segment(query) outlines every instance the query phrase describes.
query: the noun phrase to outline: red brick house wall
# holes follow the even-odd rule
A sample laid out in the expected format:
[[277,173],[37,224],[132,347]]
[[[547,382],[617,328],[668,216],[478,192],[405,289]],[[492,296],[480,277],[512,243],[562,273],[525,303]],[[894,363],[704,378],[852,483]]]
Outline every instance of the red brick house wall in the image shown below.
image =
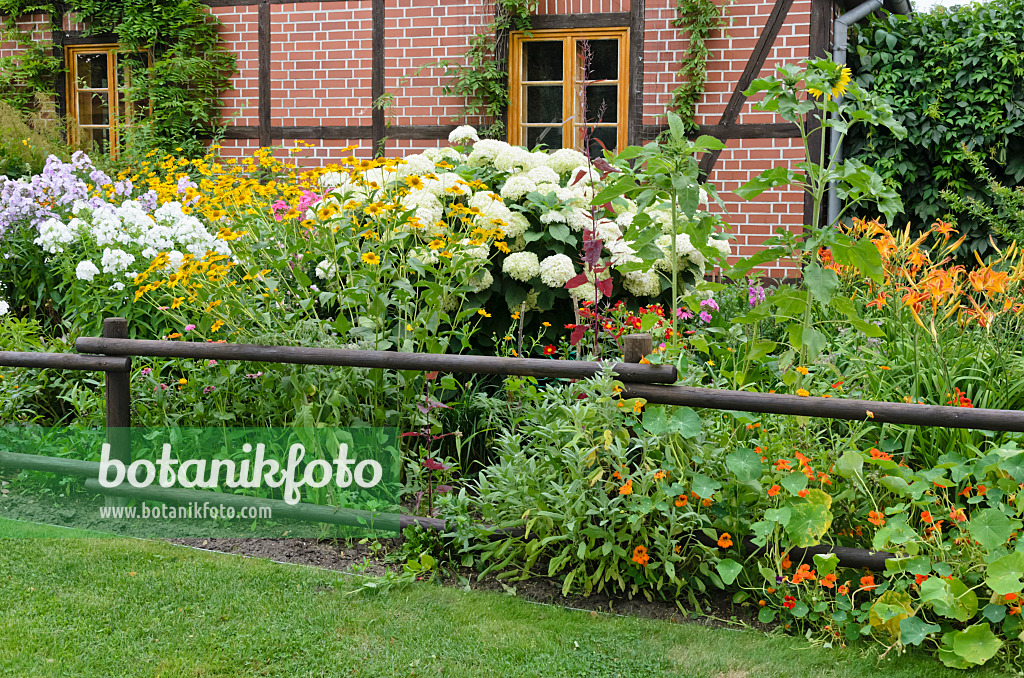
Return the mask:
[[[495,13],[493,4],[472,4],[457,0],[383,0],[383,57],[374,58],[373,16],[375,0],[285,3],[280,0],[207,0],[212,14],[221,22],[224,44],[237,55],[239,69],[225,95],[224,121],[230,128],[221,146],[226,155],[247,155],[268,138],[259,121],[269,118],[271,144],[290,148],[300,141],[311,145],[303,162],[320,165],[339,159],[343,147],[360,143],[359,155],[371,155],[375,66],[383,62],[383,87],[376,89],[393,97],[385,110],[375,115],[385,123],[383,148],[387,155],[404,154],[447,143],[447,126],[485,121],[462,118],[463,100],[441,95],[445,69],[425,67],[440,60],[461,61],[473,37],[485,29]],[[797,191],[773,190],[747,203],[728,192],[761,170],[780,164],[792,164],[804,158],[799,137],[754,138],[742,132],[744,124],[781,122],[755,110],[745,101],[734,122],[740,126],[739,138],[730,138],[708,175],[725,201],[737,253],[748,254],[777,226],[798,230],[806,220],[803,196]],[[727,26],[710,37],[707,92],[696,108],[696,123],[713,128],[719,123],[777,3],[773,0],[733,0],[726,4]],[[655,134],[678,81],[678,61],[688,48],[688,40],[671,24],[676,15],[675,0],[647,0],[643,6],[642,129],[645,140]],[[819,12],[824,0],[793,0],[765,57],[760,74],[771,74],[774,64],[806,58],[812,49],[812,2]],[[537,15],[543,17],[605,13],[629,16],[631,0],[541,0]],[[269,31],[269,51],[262,56],[269,72],[269,96],[261,99],[260,17]],[[21,21],[36,28],[39,39],[50,39],[47,16],[34,14]],[[773,277],[787,277],[795,272],[782,267],[765,271]],[[0,56],[11,53],[14,45],[0,44]],[[64,20],[64,31],[76,29],[70,17]],[[322,128],[331,128],[325,140]]]

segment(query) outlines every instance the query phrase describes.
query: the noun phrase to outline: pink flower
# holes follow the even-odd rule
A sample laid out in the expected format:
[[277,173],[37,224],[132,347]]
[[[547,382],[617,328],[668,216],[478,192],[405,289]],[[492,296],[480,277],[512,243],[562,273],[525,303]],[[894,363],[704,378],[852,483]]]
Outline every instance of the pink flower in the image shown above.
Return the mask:
[[208,394],[216,390],[216,386],[209,385],[204,388],[203,391],[204,394]]
[[212,367],[217,365],[218,364],[216,360],[212,360],[212,359],[207,362],[208,367]]
[[147,367],[146,367],[141,370],[142,377],[143,376],[148,376],[152,372],[151,368]]
[[243,376],[248,379],[256,379],[262,376],[264,372],[260,371],[256,373],[250,373]]
[[193,324],[189,324],[184,327],[184,331],[187,332],[194,330],[196,326]]

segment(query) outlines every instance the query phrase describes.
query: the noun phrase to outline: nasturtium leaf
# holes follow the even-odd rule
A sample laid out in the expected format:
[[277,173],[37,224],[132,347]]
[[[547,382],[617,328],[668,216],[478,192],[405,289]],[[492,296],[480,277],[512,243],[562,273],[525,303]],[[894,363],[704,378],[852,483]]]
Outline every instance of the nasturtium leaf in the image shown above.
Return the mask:
[[1019,522],[1011,521],[1003,511],[993,508],[989,508],[973,513],[968,526],[968,530],[972,538],[987,550],[991,551],[1006,543],[1015,528],[1020,526]]
[[897,476],[885,476],[880,479],[880,483],[887,489],[897,495],[905,497],[910,495],[910,487],[906,480]]
[[986,583],[993,592],[999,595],[1005,595],[1011,593],[1017,593],[1024,589],[1024,584],[1021,580],[1024,575],[1024,553],[1014,552],[1008,555],[998,559],[988,565],[985,578]]
[[943,600],[936,599],[931,601],[933,610],[938,614],[964,623],[976,615],[978,608],[978,602],[977,595],[958,578],[946,579],[953,602],[950,606]]
[[795,605],[791,611],[792,615],[797,618],[802,618],[806,616],[809,611],[809,607],[802,600],[798,600]]
[[760,608],[758,615],[758,621],[764,624],[771,623],[775,618],[777,613],[776,609],[765,606],[765,607]]
[[893,639],[900,637],[900,622],[908,617],[913,613],[912,600],[907,593],[888,590],[883,593],[870,608],[869,617],[869,622],[875,630],[883,632]]
[[781,485],[792,495],[797,495],[802,490],[806,489],[808,482],[807,477],[802,473],[791,473],[780,481]]
[[973,625],[965,630],[956,633],[953,637],[953,651],[970,664],[981,665],[996,655],[1003,643],[992,631],[988,622]]
[[920,584],[919,601],[922,603],[930,602],[934,604],[937,603],[945,609],[951,608],[954,604],[954,600],[948,581],[940,577],[932,576]]
[[688,438],[696,437],[701,432],[701,420],[699,415],[692,409],[688,407],[675,407],[671,415],[668,419],[668,426],[670,431]]
[[930,633],[934,633],[942,630],[940,625],[928,623],[915,616],[902,619],[899,623],[900,631],[900,642],[904,645],[919,645]]
[[741,448],[727,455],[725,460],[729,469],[740,483],[744,483],[760,479],[763,471],[763,466],[760,456],[751,449]]
[[721,483],[702,474],[698,473],[692,473],[692,491],[698,495],[702,499],[711,498],[717,490],[721,488]]
[[839,558],[833,552],[826,555],[822,554],[814,554],[813,558],[819,578],[826,576],[834,572],[839,562]]
[[990,621],[994,623],[999,623],[1006,617],[1007,609],[1005,605],[990,603],[982,610],[982,616]]
[[791,518],[792,512],[790,508],[786,506],[784,506],[777,509],[767,509],[765,512],[765,520],[775,522],[783,526],[787,525]]
[[792,514],[791,519],[785,528],[795,547],[806,547],[816,545],[827,532],[831,526],[833,516],[826,505],[818,503],[800,502],[790,506]]
[[667,419],[664,407],[658,406],[652,406],[645,408],[642,420],[642,425],[645,430],[654,435],[663,435],[668,429]]
[[730,559],[722,559],[717,563],[716,568],[720,577],[725,585],[731,585],[736,579],[739,574],[743,569],[742,565]]
[[863,467],[863,457],[859,452],[848,450],[842,454],[836,464],[836,473],[845,478],[849,478],[856,474],[861,474]]

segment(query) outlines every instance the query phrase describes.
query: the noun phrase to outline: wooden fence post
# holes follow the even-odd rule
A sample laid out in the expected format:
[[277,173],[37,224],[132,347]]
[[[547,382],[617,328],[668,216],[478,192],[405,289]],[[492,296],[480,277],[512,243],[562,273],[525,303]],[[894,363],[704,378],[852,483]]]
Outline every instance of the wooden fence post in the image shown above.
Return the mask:
[[[105,372],[106,396],[106,413],[107,441],[110,446],[110,458],[120,461],[127,467],[131,462],[131,395],[130,391],[131,367],[129,358],[128,371],[109,371]],[[118,317],[111,317],[103,320],[102,334],[103,338],[116,338],[125,339],[129,337],[127,319]],[[128,500],[124,497],[106,496],[105,506],[125,506]]]
[[646,356],[653,352],[653,341],[652,336],[648,333],[635,333],[624,336],[624,361],[627,363],[639,363]]

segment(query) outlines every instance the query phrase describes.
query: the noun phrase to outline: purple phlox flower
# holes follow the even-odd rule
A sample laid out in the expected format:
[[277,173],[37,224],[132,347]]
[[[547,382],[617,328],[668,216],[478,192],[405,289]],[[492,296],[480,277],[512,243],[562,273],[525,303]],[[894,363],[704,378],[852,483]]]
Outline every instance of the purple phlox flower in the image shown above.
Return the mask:
[[188,325],[184,326],[184,331],[187,332],[194,330],[196,326],[193,324],[186,324]]
[[759,285],[751,285],[748,289],[748,300],[751,307],[757,306],[760,303],[765,301],[766,295],[763,286]]
[[714,299],[708,299],[700,301],[700,305],[702,309],[706,307],[714,311],[719,311],[719,306]]
[[214,392],[216,389],[216,387],[212,385],[207,385],[209,386],[204,387],[203,392],[204,394],[208,394]]
[[699,315],[699,319],[705,323],[710,324],[712,320],[712,316],[709,312],[705,311],[701,311]]

